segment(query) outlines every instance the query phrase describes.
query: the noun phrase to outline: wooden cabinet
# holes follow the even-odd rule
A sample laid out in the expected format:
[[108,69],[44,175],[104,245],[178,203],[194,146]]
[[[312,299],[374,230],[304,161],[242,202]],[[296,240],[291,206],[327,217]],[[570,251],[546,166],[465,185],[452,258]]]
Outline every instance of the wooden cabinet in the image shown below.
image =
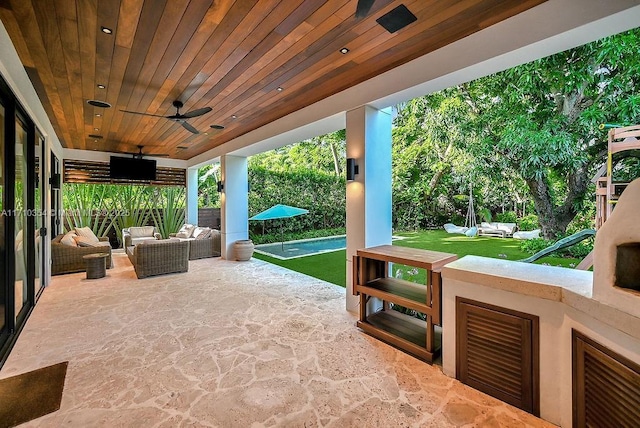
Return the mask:
[[[356,325],[367,333],[418,357],[432,363],[439,351],[435,333],[435,325],[441,324],[441,281],[440,270],[446,264],[458,258],[453,254],[388,245],[375,247],[358,250],[353,262],[353,292],[360,297],[359,320]],[[426,284],[418,284],[404,280],[390,277],[391,263],[426,269]],[[426,314],[426,321],[402,314],[390,308],[389,303],[396,304]],[[371,296],[382,300],[381,310],[368,314],[367,303]]]
[[462,382],[512,405],[539,416],[539,317],[532,315],[464,298],[457,296],[456,301],[456,378]]
[[576,330],[572,329],[573,427],[638,427],[640,423],[640,365],[602,345]]

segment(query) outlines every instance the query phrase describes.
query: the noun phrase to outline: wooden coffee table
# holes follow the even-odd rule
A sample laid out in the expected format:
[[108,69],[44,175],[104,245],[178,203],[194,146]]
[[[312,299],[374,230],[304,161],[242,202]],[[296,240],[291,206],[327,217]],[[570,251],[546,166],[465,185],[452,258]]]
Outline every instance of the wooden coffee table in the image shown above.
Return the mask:
[[97,279],[102,278],[106,276],[106,260],[109,254],[103,253],[96,253],[83,256],[85,261],[86,271],[86,279]]

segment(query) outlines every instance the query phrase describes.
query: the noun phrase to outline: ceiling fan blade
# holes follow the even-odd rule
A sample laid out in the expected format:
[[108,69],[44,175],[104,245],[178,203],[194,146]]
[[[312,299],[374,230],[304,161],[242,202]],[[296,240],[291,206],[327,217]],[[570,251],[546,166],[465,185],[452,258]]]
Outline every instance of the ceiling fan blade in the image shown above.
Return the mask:
[[199,131],[187,122],[186,121],[182,121],[181,123],[183,127],[194,134],[199,134]]
[[355,16],[357,18],[362,18],[366,16],[369,12],[375,0],[358,0]]
[[193,110],[181,115],[182,118],[191,118],[200,116],[205,114],[211,111],[213,109],[210,107],[206,107],[194,110]]
[[171,155],[167,154],[151,153],[143,153],[143,156],[160,157],[168,157]]
[[127,110],[119,110],[122,112],[134,114],[149,116],[158,117],[167,117],[165,116],[159,115],[146,113],[142,112],[131,111]]

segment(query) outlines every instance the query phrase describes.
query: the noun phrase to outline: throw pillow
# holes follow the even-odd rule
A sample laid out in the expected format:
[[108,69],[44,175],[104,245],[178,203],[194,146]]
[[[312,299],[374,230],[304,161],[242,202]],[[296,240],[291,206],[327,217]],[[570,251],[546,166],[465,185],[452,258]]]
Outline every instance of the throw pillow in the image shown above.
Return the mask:
[[77,247],[77,244],[74,238],[77,236],[75,232],[71,231],[64,235],[64,236],[60,241],[61,244],[74,247]]
[[208,229],[209,228],[199,227],[195,227],[191,235],[191,237],[196,238],[206,229]]
[[176,238],[188,239],[189,237],[189,233],[185,232],[179,232],[177,233],[176,234]]
[[99,246],[100,242],[101,241],[95,242],[89,238],[84,236],[77,236],[74,238],[78,247],[95,247]]
[[180,234],[184,234],[184,236],[182,235],[176,237],[183,238],[188,238],[192,237],[193,233],[196,228],[196,226],[191,224],[184,224],[181,228],[178,233]]
[[[210,228],[206,227],[205,228],[201,228],[204,229],[194,238],[197,240],[209,239],[210,238],[212,234],[212,230]],[[194,230],[194,234],[195,236],[195,232]]]
[[97,237],[89,227],[82,227],[80,228],[76,227],[75,230],[76,235],[79,236],[83,237],[88,238],[89,242],[99,242],[99,240]]

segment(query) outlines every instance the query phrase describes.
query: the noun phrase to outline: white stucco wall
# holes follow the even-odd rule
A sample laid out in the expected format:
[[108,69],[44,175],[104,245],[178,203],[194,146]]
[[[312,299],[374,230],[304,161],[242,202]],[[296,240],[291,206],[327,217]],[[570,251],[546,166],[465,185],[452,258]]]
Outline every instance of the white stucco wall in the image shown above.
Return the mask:
[[[497,260],[490,276],[484,272],[477,274],[477,281],[451,278],[460,274],[456,267],[464,268],[465,262],[464,258],[445,267],[443,274],[443,371],[449,376],[456,377],[456,297],[458,296],[538,316],[540,321],[540,410],[542,419],[564,427],[572,427],[572,357],[571,328],[575,329],[612,350],[635,362],[640,363],[640,320],[629,314],[614,310],[584,294],[565,290],[562,285],[575,282],[575,272],[569,269],[551,268],[556,275],[556,285],[550,284],[545,280],[536,285],[537,272],[542,266]],[[518,270],[530,282],[527,286],[529,295],[507,290],[511,287],[517,289],[523,282],[513,278],[513,270]],[[563,271],[572,277],[563,279]],[[500,270],[510,266],[511,270]],[[584,285],[590,287],[591,282]]]

